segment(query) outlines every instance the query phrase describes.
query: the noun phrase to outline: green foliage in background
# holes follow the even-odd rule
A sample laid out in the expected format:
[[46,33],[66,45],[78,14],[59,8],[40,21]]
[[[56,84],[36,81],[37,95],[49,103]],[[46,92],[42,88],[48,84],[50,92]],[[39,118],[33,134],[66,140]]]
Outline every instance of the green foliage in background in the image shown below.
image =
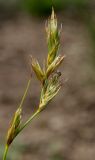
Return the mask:
[[52,5],[55,9],[58,9],[56,10],[62,9],[63,0],[54,0],[54,2],[51,0],[26,0],[28,1],[24,0],[21,0],[20,6],[21,4],[21,9],[22,9],[29,12],[30,13],[41,15],[50,13]]
[[39,14],[48,14],[50,11],[52,6],[55,6],[53,7],[57,10],[69,9],[70,10],[76,10],[78,11],[88,8],[88,0],[27,0],[27,1],[25,0],[21,0],[20,3],[21,10],[22,9],[30,13]]
[[10,13],[11,11],[11,14],[15,13],[17,11],[22,11],[26,12],[30,14],[37,15],[43,15],[50,14],[51,9],[52,5],[54,7],[56,11],[59,10],[70,11],[74,13],[75,15],[75,12],[78,12],[80,15],[82,10],[83,12],[86,8],[88,11],[89,5],[90,2],[87,0],[7,0],[9,1],[5,0],[0,0],[0,12],[4,10],[4,13]]
[[[93,15],[90,14],[86,16],[85,19],[85,24],[89,32],[89,35],[91,39],[93,51],[92,49],[91,53],[91,57],[90,61],[91,59],[91,63],[95,68],[95,21],[93,19]],[[94,15],[95,17],[95,12]]]
[[61,153],[57,153],[53,155],[52,155],[50,159],[51,160],[63,160],[63,156],[61,155],[59,154]]
[[87,7],[88,1],[86,0],[63,0],[63,7],[66,8],[73,8],[74,10],[74,8],[78,9],[85,8]]

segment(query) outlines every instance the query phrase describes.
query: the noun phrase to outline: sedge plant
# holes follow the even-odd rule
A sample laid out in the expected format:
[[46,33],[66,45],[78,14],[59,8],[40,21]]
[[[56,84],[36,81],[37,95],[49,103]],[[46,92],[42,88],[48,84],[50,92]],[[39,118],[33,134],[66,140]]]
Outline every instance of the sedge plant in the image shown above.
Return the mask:
[[57,70],[61,63],[63,62],[64,56],[59,55],[58,53],[60,45],[60,30],[58,29],[57,20],[56,16],[54,12],[54,10],[52,7],[52,11],[51,15],[47,21],[45,26],[46,32],[47,42],[48,48],[48,52],[47,59],[46,59],[44,67],[42,69],[39,63],[36,58],[31,57],[31,67],[35,74],[37,78],[40,82],[41,86],[41,93],[39,102],[37,110],[32,114],[26,122],[22,123],[22,109],[23,103],[27,95],[28,90],[30,86],[31,80],[30,78],[29,80],[26,89],[21,101],[20,105],[15,112],[13,117],[9,128],[7,134],[5,149],[3,156],[3,160],[7,160],[7,155],[9,147],[10,147],[14,140],[21,131],[33,120],[33,118],[40,114],[46,107],[51,100],[57,95],[62,85],[60,78],[62,73]]

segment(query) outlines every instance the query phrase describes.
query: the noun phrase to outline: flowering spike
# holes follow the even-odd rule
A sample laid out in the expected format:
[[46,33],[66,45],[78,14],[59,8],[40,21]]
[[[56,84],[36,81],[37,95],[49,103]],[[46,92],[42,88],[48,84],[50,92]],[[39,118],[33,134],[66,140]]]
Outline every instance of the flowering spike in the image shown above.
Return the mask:
[[15,113],[9,129],[7,135],[7,142],[5,147],[5,151],[3,156],[3,160],[6,160],[8,149],[10,145],[17,135],[31,122],[33,118],[37,116],[45,107],[52,99],[56,96],[60,89],[62,84],[61,85],[60,80],[61,72],[55,72],[56,70],[62,62],[64,58],[64,56],[62,56],[58,55],[58,51],[60,44],[60,31],[58,30],[57,23],[57,19],[52,6],[52,12],[51,16],[48,20],[48,22],[46,28],[47,37],[48,47],[48,55],[42,70],[37,60],[33,58],[31,63],[33,71],[34,71],[38,79],[39,80],[40,80],[42,84],[40,100],[39,106],[36,112],[32,115],[29,118],[24,124],[21,124],[21,118],[22,108],[21,108],[30,84],[30,79],[29,81],[23,97],[21,102],[20,106]]

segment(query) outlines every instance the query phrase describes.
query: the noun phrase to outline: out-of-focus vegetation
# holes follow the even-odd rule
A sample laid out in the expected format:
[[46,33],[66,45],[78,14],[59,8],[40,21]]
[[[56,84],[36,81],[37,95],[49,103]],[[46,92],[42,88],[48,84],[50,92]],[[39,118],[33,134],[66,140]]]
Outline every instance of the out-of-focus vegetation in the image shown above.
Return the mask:
[[[85,24],[89,32],[90,37],[92,41],[92,45],[93,49],[91,56],[91,60],[92,64],[94,64],[95,67],[95,20],[94,22],[93,17],[90,13],[89,15],[85,17]],[[95,16],[95,15],[94,14],[94,16]]]
[[[8,154],[7,160],[14,160],[12,159],[17,160],[17,159],[20,160],[20,153],[21,155],[20,151],[22,150],[18,150],[21,148],[18,146],[14,149],[16,150],[13,149],[11,153]],[[2,159],[2,157],[4,150],[4,146],[3,145],[1,146],[0,144],[0,159]]]
[[[16,142],[12,145],[11,150],[11,154],[10,152],[8,153],[7,160],[20,160],[21,159],[21,155],[22,155],[28,151],[30,146],[31,145],[27,145],[23,143],[20,144],[19,142]],[[1,146],[2,142],[0,142],[0,160],[2,159],[2,157],[4,150],[4,145],[2,145]]]
[[37,14],[37,15],[50,13],[51,8],[53,5],[55,9],[58,10],[72,10],[74,13],[74,11],[78,12],[83,11],[84,9],[88,9],[91,2],[90,2],[87,0],[53,0],[55,1],[51,0],[26,0],[28,1],[24,0],[8,0],[10,1],[4,0],[0,0],[0,9],[1,11],[4,10],[14,11],[19,10],[27,11],[28,13]]
[[63,156],[60,156],[62,155],[55,153],[57,154],[52,155],[50,160],[63,160]]
[[61,0],[55,0],[54,3],[50,0],[26,0],[28,1],[24,0],[21,0],[20,6],[22,10],[23,8],[24,11],[28,11],[27,12],[39,15],[41,15],[45,14],[50,13],[52,5],[53,6],[58,10],[62,9],[63,7],[63,1]]
[[90,1],[86,0],[53,0],[55,1],[47,0],[26,0],[28,1],[24,0],[21,0],[20,3],[20,8],[30,13],[37,14],[46,14],[50,13],[51,8],[53,5],[55,9],[58,10],[62,10],[66,11],[64,10],[72,11],[74,14],[77,13],[81,14],[81,12],[85,12],[83,11],[89,8],[89,4],[88,2]]

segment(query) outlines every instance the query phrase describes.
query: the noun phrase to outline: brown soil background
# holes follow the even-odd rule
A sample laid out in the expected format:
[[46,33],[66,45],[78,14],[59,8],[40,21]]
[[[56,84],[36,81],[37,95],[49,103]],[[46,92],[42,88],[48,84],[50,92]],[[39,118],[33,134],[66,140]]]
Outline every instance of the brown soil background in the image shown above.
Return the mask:
[[[22,160],[31,160],[29,159],[38,160],[95,160],[95,70],[92,66],[90,60],[91,55],[90,52],[92,51],[91,46],[91,41],[87,30],[85,26],[78,21],[68,19],[59,15],[59,22],[63,22],[63,28],[61,38],[61,48],[60,53],[65,54],[66,57],[62,66],[61,67],[63,74],[63,80],[64,84],[59,94],[46,109],[45,111],[40,114],[38,118],[34,119],[31,125],[20,134],[15,141],[13,148],[15,151],[15,142],[18,146],[22,144],[23,148],[25,148],[18,157],[18,159]],[[25,16],[18,16],[20,17],[13,20],[9,20],[0,22],[0,141],[4,143],[6,134],[9,124],[11,118],[16,109],[19,104],[24,91],[31,72],[29,55],[36,56],[42,65],[42,60],[47,54],[47,47],[46,43],[44,26],[45,20],[42,18],[41,20],[39,19],[30,18]],[[39,101],[40,89],[39,84],[33,74],[31,86],[28,95],[23,107],[23,116],[24,120],[28,118],[36,109],[37,105]],[[11,147],[10,152],[11,154]]]

